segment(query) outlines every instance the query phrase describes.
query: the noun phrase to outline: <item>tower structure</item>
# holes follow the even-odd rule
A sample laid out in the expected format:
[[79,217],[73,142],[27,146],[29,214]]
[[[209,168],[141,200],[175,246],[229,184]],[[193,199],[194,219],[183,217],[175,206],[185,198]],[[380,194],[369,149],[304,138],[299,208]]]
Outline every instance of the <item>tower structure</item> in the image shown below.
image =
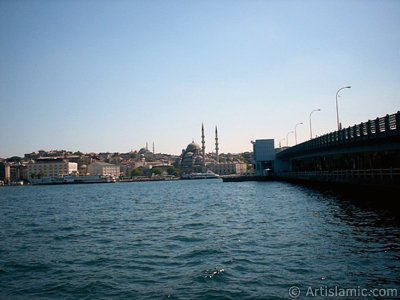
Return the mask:
[[215,146],[216,156],[215,158],[217,163],[219,163],[219,149],[218,138],[218,134],[217,125],[215,128]]
[[155,154],[155,152],[154,141],[152,145],[153,154]]
[[204,127],[202,122],[202,137],[201,135],[202,139],[202,159],[203,157],[202,166],[203,172],[206,172],[205,155],[205,142]]

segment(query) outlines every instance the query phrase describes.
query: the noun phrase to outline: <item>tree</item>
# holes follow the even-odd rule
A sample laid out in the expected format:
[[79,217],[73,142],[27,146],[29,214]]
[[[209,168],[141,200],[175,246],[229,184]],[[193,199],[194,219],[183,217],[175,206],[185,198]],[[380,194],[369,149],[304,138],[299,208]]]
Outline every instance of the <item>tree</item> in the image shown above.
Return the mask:
[[143,167],[139,167],[134,169],[131,171],[131,177],[142,176],[144,175]]
[[11,157],[6,159],[7,162],[20,162],[22,158],[17,156],[13,156]]
[[168,175],[172,175],[177,177],[181,176],[180,175],[179,169],[178,169],[173,166],[172,166],[168,168],[167,171]]
[[154,168],[153,170],[152,168],[152,173],[156,175],[161,175],[162,171],[160,169],[156,168]]

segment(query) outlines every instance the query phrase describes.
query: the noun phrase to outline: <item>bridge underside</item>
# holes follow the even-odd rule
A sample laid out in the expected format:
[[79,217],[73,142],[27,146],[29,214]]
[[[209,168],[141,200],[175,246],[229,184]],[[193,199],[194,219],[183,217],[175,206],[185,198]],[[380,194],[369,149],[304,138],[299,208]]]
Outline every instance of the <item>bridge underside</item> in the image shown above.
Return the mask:
[[389,143],[391,144],[348,147],[334,150],[321,151],[314,153],[290,158],[291,166],[290,170],[295,172],[300,171],[322,171],[345,170],[385,169],[393,169],[400,168],[400,143]]

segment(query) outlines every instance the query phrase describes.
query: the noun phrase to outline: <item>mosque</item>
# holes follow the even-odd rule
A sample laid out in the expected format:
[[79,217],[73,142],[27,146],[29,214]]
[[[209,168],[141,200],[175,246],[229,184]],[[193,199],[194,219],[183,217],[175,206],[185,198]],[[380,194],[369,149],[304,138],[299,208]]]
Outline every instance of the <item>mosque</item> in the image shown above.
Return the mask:
[[218,131],[216,126],[215,131],[215,159],[207,159],[205,152],[205,142],[204,127],[202,123],[201,135],[202,141],[201,140],[202,147],[193,140],[186,148],[182,150],[182,153],[177,160],[176,163],[177,166],[180,167],[183,173],[206,172],[206,164],[213,163],[218,163],[219,159],[219,155],[218,150],[219,152],[218,141]]

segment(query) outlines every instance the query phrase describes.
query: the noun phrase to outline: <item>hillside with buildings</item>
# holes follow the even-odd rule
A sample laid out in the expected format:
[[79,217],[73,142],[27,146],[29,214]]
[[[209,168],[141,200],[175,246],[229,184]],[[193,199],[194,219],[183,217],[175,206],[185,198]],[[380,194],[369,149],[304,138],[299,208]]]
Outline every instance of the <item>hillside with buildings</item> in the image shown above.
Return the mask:
[[[132,151],[124,153],[112,153],[108,152],[94,153],[89,153],[75,152],[64,150],[53,150],[49,151],[41,150],[26,154],[22,157],[14,156],[6,159],[0,157],[0,181],[5,184],[17,183],[21,181],[27,183],[35,179],[46,177],[54,177],[71,175],[76,176],[89,176],[94,175],[109,176],[113,176],[117,178],[131,178],[137,176],[171,175],[178,177],[184,172],[192,172],[199,171],[203,160],[199,158],[199,150],[196,144],[190,143],[180,156],[160,153],[154,153],[145,148],[136,151]],[[218,163],[215,158],[215,153],[205,153],[207,169],[221,175],[232,174],[238,174],[247,172],[251,165],[252,153],[248,152],[239,154],[220,154]]]

